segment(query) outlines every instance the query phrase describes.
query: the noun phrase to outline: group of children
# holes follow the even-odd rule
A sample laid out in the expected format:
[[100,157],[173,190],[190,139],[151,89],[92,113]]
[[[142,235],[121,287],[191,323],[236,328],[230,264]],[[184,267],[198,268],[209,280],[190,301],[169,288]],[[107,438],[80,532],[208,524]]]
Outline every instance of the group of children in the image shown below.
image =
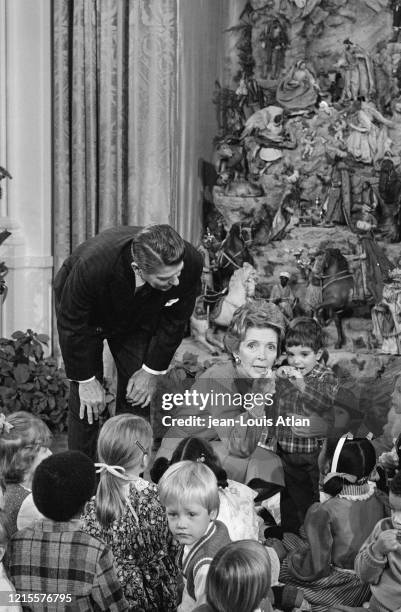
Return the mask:
[[[127,611],[266,612],[273,610],[310,609],[317,612],[352,609],[365,603],[372,612],[401,611],[401,470],[391,479],[389,496],[380,492],[373,482],[377,455],[369,438],[355,438],[350,434],[333,437],[336,401],[340,395],[339,384],[331,369],[319,362],[322,344],[320,327],[313,320],[302,318],[290,325],[286,338],[287,363],[281,363],[277,371],[275,413],[309,417],[309,427],[275,428],[271,433],[284,466],[285,486],[281,494],[281,527],[268,527],[263,523],[264,509],[254,505],[257,493],[244,484],[229,479],[208,441],[191,437],[182,440],[171,459],[149,466],[153,436],[150,424],[139,416],[124,414],[108,418],[99,433],[97,464],[76,450],[50,455],[51,434],[40,418],[18,411],[0,419],[0,472],[4,494],[0,519],[0,552],[5,558],[0,573],[1,609],[9,609],[86,611],[93,610]],[[141,477],[150,471],[152,482]]]

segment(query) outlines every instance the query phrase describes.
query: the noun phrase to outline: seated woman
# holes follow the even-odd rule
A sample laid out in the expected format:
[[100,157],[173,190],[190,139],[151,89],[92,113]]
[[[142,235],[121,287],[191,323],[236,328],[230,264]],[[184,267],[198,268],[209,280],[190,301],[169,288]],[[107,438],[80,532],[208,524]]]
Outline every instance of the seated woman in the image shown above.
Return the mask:
[[312,73],[307,67],[304,60],[298,60],[286,75],[279,83],[276,94],[276,98],[279,105],[289,110],[305,110],[314,106],[316,102],[319,90],[319,86]]
[[272,367],[279,353],[285,325],[282,313],[276,305],[260,300],[253,300],[237,310],[227,331],[224,342],[227,350],[232,356],[232,361],[215,364],[201,375],[188,393],[186,405],[182,406],[171,415],[171,426],[163,440],[157,456],[170,458],[180,439],[190,436],[202,437],[210,442],[229,478],[256,488],[266,489],[267,483],[284,486],[281,459],[265,445],[265,437],[268,432],[267,421],[274,399],[274,382]]
[[[324,478],[323,490],[327,498],[323,503],[315,503],[308,510],[304,523],[305,540],[291,534],[284,534],[283,544],[290,552],[281,565],[280,579],[283,583],[299,587],[303,590],[305,599],[310,603],[313,612],[324,612],[334,605],[359,606],[369,598],[370,592],[369,585],[363,584],[354,571],[354,562],[361,546],[372,531],[377,522],[388,515],[388,499],[368,480],[375,467],[376,459],[374,447],[368,439],[350,439],[345,436],[339,439],[325,441],[319,460],[320,468]],[[267,540],[269,544],[275,543]]]

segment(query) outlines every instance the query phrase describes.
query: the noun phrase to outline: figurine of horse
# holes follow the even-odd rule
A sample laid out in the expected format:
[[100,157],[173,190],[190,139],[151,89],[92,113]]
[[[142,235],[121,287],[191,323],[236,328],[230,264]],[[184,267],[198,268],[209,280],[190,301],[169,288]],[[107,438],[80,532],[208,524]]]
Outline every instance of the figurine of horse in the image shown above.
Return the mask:
[[245,262],[242,267],[236,270],[233,274],[229,282],[227,294],[222,297],[216,304],[210,316],[210,320],[213,324],[224,327],[228,327],[231,322],[234,313],[236,309],[244,305],[248,299],[254,297],[257,278],[257,274],[255,268],[250,264]]
[[243,267],[235,271],[230,279],[229,286],[219,294],[217,293],[207,293],[198,297],[196,303],[195,308],[190,320],[191,336],[205,348],[215,355],[218,354],[217,348],[224,352],[224,346],[219,334],[215,334],[213,328],[217,326],[223,328],[227,328],[231,322],[234,313],[236,309],[245,304],[248,299],[254,297],[257,278],[256,269],[248,263],[244,263]]
[[196,300],[194,311],[190,319],[190,329],[192,338],[213,355],[218,355],[221,350],[225,350],[222,342],[217,337],[215,338],[211,329],[210,330],[209,310],[210,306],[206,304],[205,295],[200,295]]
[[342,327],[342,316],[349,303],[354,284],[353,277],[350,271],[348,262],[338,248],[328,248],[317,253],[309,276],[309,283],[307,287],[305,298],[307,314],[314,315],[323,326],[327,325],[334,320],[337,331],[337,341],[335,345],[336,350],[340,348],[347,342]]
[[254,265],[254,260],[248,248],[252,242],[252,227],[248,227],[241,223],[234,223],[231,227],[216,253],[215,262],[215,271],[213,275],[215,288],[218,292],[227,287],[229,280],[235,271],[241,268],[245,262]]

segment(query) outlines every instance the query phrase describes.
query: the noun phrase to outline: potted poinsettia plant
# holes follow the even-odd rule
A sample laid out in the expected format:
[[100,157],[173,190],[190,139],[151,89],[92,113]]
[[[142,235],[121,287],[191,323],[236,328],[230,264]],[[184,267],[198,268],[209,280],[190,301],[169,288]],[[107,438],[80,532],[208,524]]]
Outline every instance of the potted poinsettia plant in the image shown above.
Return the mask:
[[53,433],[63,432],[66,428],[66,421],[69,384],[63,369],[59,367],[56,360],[50,357],[44,357],[44,346],[48,345],[49,339],[47,335],[36,333],[29,329],[25,332],[21,331],[14,332],[10,338],[0,338],[0,395],[1,411],[7,414],[19,410],[25,410],[38,416],[46,422]]
[[[20,410],[25,410],[39,417],[46,422],[53,434],[57,434],[65,432],[67,428],[69,385],[64,369],[58,365],[57,360],[51,357],[45,357],[44,346],[48,346],[49,338],[46,334],[36,333],[29,329],[25,332],[21,331],[14,332],[10,338],[0,338],[0,411],[6,414]],[[105,380],[106,394],[106,409],[103,418],[112,413],[115,402],[115,395],[110,389],[110,384]]]

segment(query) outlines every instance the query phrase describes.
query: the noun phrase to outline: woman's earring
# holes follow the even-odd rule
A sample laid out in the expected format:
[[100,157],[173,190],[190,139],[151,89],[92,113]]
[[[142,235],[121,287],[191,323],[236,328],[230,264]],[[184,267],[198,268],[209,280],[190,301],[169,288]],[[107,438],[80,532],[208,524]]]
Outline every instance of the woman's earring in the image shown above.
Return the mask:
[[242,362],[241,361],[238,355],[234,355],[234,360],[236,365],[238,365]]

